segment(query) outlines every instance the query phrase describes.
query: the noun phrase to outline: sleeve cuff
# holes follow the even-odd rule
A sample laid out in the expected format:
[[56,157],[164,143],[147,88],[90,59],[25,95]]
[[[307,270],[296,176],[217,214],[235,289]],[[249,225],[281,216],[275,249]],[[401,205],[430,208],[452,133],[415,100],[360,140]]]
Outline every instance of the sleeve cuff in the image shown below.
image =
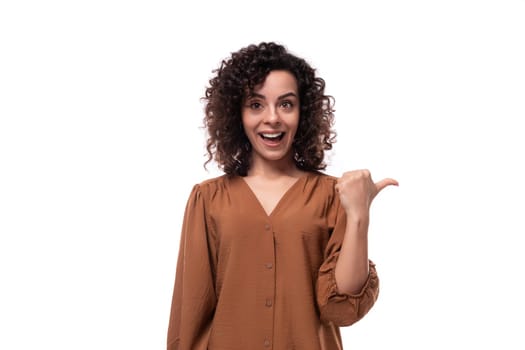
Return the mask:
[[[350,294],[340,293],[337,288],[334,269],[323,272],[324,278],[322,277],[318,298],[319,306],[322,320],[332,322],[338,326],[348,326],[360,320],[371,309],[378,297],[379,291],[379,281],[375,265],[372,261],[369,261],[369,273],[368,277],[360,291],[356,294]],[[321,285],[326,283],[323,289]]]

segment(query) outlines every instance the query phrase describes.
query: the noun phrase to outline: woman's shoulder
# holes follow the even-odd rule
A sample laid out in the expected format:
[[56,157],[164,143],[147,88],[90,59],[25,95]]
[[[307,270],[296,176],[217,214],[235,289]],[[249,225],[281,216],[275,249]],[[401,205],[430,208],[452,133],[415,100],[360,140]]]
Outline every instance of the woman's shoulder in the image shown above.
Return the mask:
[[222,183],[225,181],[226,175],[220,175],[220,176],[209,178],[197,180],[194,184],[195,187],[201,188],[212,187]]
[[334,176],[318,171],[314,171],[316,172],[311,172],[307,174],[307,178],[314,181],[315,185],[318,186],[325,186],[329,188],[331,188],[336,185],[338,178]]
[[206,179],[202,181],[197,184],[200,187],[207,187],[219,185],[224,183],[228,176],[225,174],[215,177]]
[[202,193],[206,195],[213,195],[220,191],[224,190],[229,184],[230,180],[230,176],[225,174],[219,176],[203,180],[199,182],[194,185],[194,190]]
[[302,189],[302,193],[308,196],[313,196],[310,198],[316,198],[323,201],[327,200],[331,202],[335,197],[336,193],[335,187],[337,183],[337,178],[328,174],[318,171],[313,172],[309,172],[306,176],[304,183],[304,187]]

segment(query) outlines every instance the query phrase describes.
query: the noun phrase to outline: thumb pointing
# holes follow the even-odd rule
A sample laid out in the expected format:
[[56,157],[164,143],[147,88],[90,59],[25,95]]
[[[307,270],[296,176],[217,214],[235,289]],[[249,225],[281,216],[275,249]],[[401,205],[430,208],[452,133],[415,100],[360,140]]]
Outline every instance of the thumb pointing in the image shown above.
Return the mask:
[[391,185],[398,186],[399,184],[397,181],[397,180],[391,178],[387,178],[375,183],[375,184],[377,192],[378,193],[386,187]]

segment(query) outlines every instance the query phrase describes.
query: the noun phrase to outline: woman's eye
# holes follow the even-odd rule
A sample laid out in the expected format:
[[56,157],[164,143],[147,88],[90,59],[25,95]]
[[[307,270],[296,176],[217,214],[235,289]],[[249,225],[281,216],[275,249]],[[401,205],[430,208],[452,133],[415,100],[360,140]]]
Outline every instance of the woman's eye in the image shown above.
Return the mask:
[[249,104],[249,107],[252,109],[256,110],[262,108],[262,105],[258,102],[253,102]]
[[288,109],[293,107],[293,104],[289,101],[284,101],[281,103],[281,107]]

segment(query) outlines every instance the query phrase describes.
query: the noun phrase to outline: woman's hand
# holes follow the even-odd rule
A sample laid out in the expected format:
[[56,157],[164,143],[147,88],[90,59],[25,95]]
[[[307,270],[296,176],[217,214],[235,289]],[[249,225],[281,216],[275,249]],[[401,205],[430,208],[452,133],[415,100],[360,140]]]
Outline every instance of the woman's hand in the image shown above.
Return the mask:
[[336,186],[336,190],[339,194],[340,201],[348,216],[354,219],[365,220],[369,219],[369,211],[372,201],[381,190],[388,186],[393,185],[398,186],[398,182],[396,180],[389,178],[384,179],[376,183],[373,182],[369,171],[365,169],[366,170],[356,170],[344,173],[338,180]]

